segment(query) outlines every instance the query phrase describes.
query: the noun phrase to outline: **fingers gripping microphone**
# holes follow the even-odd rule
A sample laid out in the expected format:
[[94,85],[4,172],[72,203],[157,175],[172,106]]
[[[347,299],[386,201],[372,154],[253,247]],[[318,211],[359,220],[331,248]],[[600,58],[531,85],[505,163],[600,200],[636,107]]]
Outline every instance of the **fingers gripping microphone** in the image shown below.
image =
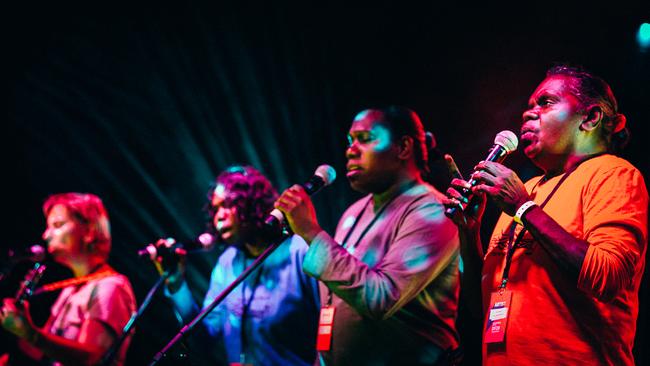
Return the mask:
[[206,251],[211,249],[217,240],[211,233],[203,233],[197,237],[197,238],[186,244],[176,242],[172,239],[167,239],[164,245],[157,246],[154,244],[148,244],[145,248],[138,250],[138,257],[147,257],[154,261],[158,256],[167,257],[173,255],[180,254],[182,251],[187,252]]
[[[494,144],[490,150],[488,155],[484,161],[496,162],[500,163],[505,159],[507,155],[516,150],[518,145],[518,140],[516,134],[508,130],[504,130],[497,134],[494,140]],[[450,217],[456,214],[457,209],[465,210],[468,204],[461,201],[459,207],[451,207],[446,210],[446,215]],[[465,189],[460,193],[467,199],[468,203],[472,199],[473,195],[470,189]],[[472,188],[478,183],[475,179],[472,179],[468,182]]]
[[[305,183],[301,185],[310,196],[317,192],[322,188],[331,184],[336,178],[336,172],[334,168],[325,164],[319,166],[312,177]],[[285,219],[281,211],[277,209],[273,209],[265,221],[265,223],[269,228],[276,229],[281,227]]]

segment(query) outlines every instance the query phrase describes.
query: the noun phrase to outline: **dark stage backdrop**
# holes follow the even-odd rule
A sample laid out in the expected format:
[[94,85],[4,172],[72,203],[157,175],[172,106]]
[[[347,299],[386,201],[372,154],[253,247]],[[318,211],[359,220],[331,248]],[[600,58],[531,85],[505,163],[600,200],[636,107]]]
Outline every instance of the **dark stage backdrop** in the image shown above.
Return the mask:
[[[567,61],[584,65],[610,82],[634,135],[625,156],[648,176],[646,125],[649,119],[650,54],[639,51],[634,38],[639,24],[650,19],[642,6],[618,9],[590,4],[588,9],[560,4],[533,4],[511,8],[482,6],[465,9],[448,5],[397,5],[377,1],[372,6],[240,3],[236,5],[191,1],[176,4],[76,5],[24,3],[7,9],[4,51],[7,100],[3,125],[3,250],[39,243],[44,221],[39,207],[48,194],[65,191],[95,192],[103,199],[111,215],[114,243],[110,263],[131,278],[139,303],[157,279],[153,266],[136,258],[136,250],[157,238],[171,236],[187,241],[205,229],[204,203],[208,186],[219,171],[233,163],[253,164],[269,176],[279,190],[308,178],[319,164],[330,163],[342,177],[315,198],[320,221],[331,233],[341,212],[358,196],[350,190],[344,177],[346,132],[355,113],[371,105],[402,104],[418,111],[427,129],[435,133],[441,150],[453,154],[465,174],[484,157],[496,133],[507,128],[517,132],[527,99],[552,62]],[[138,327],[128,359],[130,365],[146,364],[179,327],[162,295],[156,297]],[[189,280],[198,300],[205,294],[208,276],[219,251],[190,257]],[[468,355],[467,365],[478,363],[480,324],[462,312],[459,320]],[[648,280],[642,285],[637,345],[648,343]],[[518,152],[507,163],[527,179],[538,172]],[[2,284],[3,294],[12,293],[21,265]],[[38,320],[43,320],[49,299],[34,299]],[[650,362],[649,350],[636,347],[638,365]],[[45,281],[65,276],[65,271],[54,266]],[[2,332],[2,347],[9,348],[12,338]],[[497,212],[491,206],[485,227],[493,222]]]

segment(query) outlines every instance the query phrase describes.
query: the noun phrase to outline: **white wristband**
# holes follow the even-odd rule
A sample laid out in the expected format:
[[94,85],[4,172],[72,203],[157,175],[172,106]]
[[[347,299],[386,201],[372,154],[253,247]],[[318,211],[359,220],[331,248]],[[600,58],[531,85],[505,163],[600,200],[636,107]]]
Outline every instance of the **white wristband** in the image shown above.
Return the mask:
[[528,201],[524,203],[517,209],[517,210],[513,218],[514,221],[518,224],[523,225],[522,218],[522,217],[526,211],[527,211],[532,207],[538,205],[533,201]]

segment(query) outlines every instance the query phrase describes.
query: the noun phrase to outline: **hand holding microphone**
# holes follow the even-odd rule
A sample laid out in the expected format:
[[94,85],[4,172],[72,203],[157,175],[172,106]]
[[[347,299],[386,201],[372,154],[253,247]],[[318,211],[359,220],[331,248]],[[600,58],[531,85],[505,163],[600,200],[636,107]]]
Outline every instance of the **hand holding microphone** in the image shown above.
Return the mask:
[[195,239],[186,244],[178,243],[172,238],[160,239],[154,244],[150,243],[145,248],[138,250],[138,257],[148,257],[153,260],[159,257],[164,257],[174,255],[184,255],[188,252],[201,251],[206,251],[211,249],[217,239],[212,234],[208,233],[203,233]]
[[[494,141],[494,144],[484,162],[477,166],[478,170],[473,173],[470,181],[463,184],[461,176],[451,157],[446,158],[452,174],[454,178],[452,181],[452,186],[447,192],[448,196],[456,200],[457,204],[452,207],[448,207],[445,212],[448,217],[455,219],[460,211],[465,211],[470,202],[475,197],[471,188],[479,185],[480,179],[476,179],[476,175],[482,178],[489,178],[489,173],[479,171],[484,168],[487,162],[493,162],[500,163],[505,159],[507,155],[516,150],[518,144],[518,140],[515,134],[510,131],[506,130],[497,134]],[[484,203],[481,203],[479,209],[476,216],[478,218],[482,213],[481,208],[484,208]],[[495,183],[490,178],[490,183]],[[492,173],[498,173],[493,170]]]
[[186,268],[187,253],[206,251],[211,250],[216,242],[216,238],[211,233],[204,233],[186,244],[176,242],[173,238],[160,239],[153,243],[148,244],[146,247],[138,251],[138,256],[151,259],[160,275],[168,272],[168,277],[165,282],[170,292],[173,293],[177,291],[184,279],[184,275]]
[[309,196],[317,192],[323,187],[332,183],[336,177],[336,172],[330,165],[321,165],[317,169],[313,176],[309,181],[302,185],[294,185],[283,192],[274,205],[275,209],[271,213],[266,221],[267,225],[274,227],[280,226],[286,219],[292,231],[310,243],[314,236],[322,230],[318,223],[314,206]]

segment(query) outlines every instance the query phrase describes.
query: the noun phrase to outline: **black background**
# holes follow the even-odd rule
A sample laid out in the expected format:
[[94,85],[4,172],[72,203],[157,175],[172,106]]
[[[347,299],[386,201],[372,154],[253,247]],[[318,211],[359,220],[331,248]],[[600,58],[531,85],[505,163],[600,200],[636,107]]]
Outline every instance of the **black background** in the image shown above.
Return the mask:
[[[583,65],[610,82],[634,136],[624,156],[648,175],[650,167],[647,159],[648,87],[650,83],[650,55],[637,46],[635,36],[640,23],[650,21],[646,5],[577,5],[541,3],[511,6],[418,4],[377,2],[368,5],[240,2],[233,4],[191,1],[180,4],[149,3],[41,4],[27,2],[7,8],[3,66],[7,88],[2,152],[4,172],[3,247],[16,248],[39,242],[44,223],[40,207],[47,194],[66,191],[96,192],[104,201],[111,216],[114,244],[110,263],[131,279],[139,304],[157,277],[152,266],[135,258],[136,250],[159,237],[172,236],[186,241],[205,229],[204,204],[208,186],[219,171],[233,163],[251,163],[267,174],[279,190],[306,179],[320,163],[331,163],[342,176],[314,199],[322,226],[331,233],[342,210],[357,197],[343,178],[345,135],[353,116],[364,107],[397,103],[417,110],[427,129],[435,133],[440,150],[453,154],[465,174],[485,155],[496,133],[507,128],[517,132],[527,99],[553,62],[566,62]],[[158,295],[140,323],[129,356],[129,364],[144,364],[172,337],[178,326],[162,296]],[[192,257],[188,278],[198,300],[203,296],[217,252]],[[461,311],[461,330],[468,354],[466,365],[478,362],[480,326]],[[642,286],[637,345],[648,344],[647,279]],[[506,163],[527,179],[538,172],[517,152]],[[3,284],[3,291],[10,292],[22,269],[20,265]],[[636,347],[637,364],[649,362],[648,350]],[[496,212],[491,206],[483,235],[487,235]],[[66,275],[54,266],[46,281]],[[34,311],[45,314],[47,298]]]

